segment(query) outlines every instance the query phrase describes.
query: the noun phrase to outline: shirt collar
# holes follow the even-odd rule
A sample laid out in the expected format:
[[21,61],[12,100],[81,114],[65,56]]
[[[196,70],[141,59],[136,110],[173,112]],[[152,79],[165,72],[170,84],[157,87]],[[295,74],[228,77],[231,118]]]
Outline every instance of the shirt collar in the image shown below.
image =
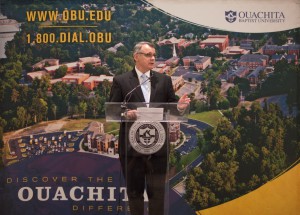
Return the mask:
[[149,78],[150,76],[150,70],[144,73],[143,73],[136,68],[138,67],[135,67],[135,69],[137,73],[138,78],[140,79],[141,75],[144,74]]

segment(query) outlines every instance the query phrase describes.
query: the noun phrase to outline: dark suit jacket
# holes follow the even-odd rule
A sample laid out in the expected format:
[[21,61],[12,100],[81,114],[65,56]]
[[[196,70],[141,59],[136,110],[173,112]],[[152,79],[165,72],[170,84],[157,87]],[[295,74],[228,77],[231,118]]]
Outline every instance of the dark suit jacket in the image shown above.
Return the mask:
[[[177,98],[176,98],[174,90],[173,91],[172,81],[170,77],[166,75],[151,71],[151,89],[150,102],[163,103],[168,103],[177,102]],[[110,102],[123,102],[127,94],[134,88],[139,85],[139,80],[135,69],[130,72],[128,72],[118,76],[115,76],[113,82],[111,90],[110,98]],[[120,127],[119,138],[119,154],[122,155],[125,151],[124,147],[126,143],[126,135],[125,123],[122,123]],[[126,98],[127,102],[145,102],[144,96],[140,87],[138,87],[131,95]]]

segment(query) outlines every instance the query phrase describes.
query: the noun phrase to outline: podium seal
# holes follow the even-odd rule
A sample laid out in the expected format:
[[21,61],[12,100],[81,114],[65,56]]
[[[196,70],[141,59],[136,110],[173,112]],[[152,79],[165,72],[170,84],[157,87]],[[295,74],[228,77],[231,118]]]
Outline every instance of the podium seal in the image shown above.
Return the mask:
[[135,122],[131,127],[129,131],[129,141],[132,147],[138,152],[142,154],[148,155],[153,154],[160,150],[164,144],[166,139],[166,132],[162,124],[158,122]]

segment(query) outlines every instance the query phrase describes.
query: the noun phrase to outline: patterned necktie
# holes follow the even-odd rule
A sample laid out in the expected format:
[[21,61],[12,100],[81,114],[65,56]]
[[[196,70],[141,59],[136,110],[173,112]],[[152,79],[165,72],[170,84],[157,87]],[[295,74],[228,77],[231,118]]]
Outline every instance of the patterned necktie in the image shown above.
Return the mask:
[[142,84],[141,87],[145,100],[146,103],[149,103],[150,99],[150,93],[149,82],[148,77],[144,74],[142,74],[141,77]]

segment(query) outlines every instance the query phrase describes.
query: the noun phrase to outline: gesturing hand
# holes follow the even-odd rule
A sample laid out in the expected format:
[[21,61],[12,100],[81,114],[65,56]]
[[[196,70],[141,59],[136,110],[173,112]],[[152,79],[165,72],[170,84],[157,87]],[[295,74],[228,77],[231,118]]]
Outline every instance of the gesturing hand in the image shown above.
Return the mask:
[[179,99],[177,108],[182,111],[187,108],[191,100],[189,99],[191,98],[189,98],[187,93],[186,93]]

